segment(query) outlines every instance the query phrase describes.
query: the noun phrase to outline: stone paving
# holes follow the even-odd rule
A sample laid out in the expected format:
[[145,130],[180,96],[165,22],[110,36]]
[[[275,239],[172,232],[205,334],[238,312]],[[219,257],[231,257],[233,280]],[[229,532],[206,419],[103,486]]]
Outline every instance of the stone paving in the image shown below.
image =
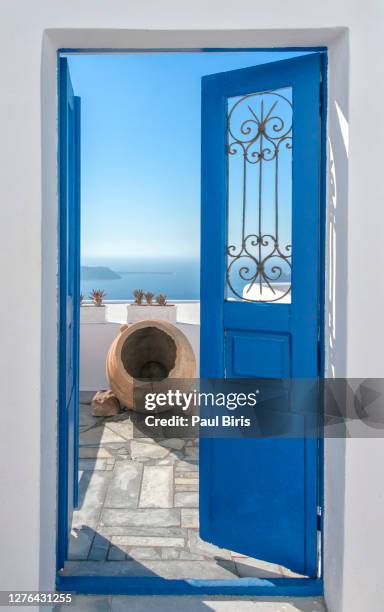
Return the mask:
[[124,412],[115,417],[104,418],[91,416],[90,397],[83,394],[80,409],[79,485],[79,508],[74,512],[68,560],[62,573],[80,575],[105,575],[158,576],[183,579],[197,578],[225,579],[248,576],[273,577],[295,575],[283,567],[258,561],[230,551],[216,547],[201,540],[198,533],[198,440],[165,439],[160,441],[140,436],[140,420],[143,416],[136,413]]
[[76,596],[71,604],[58,604],[53,607],[55,611],[66,611],[70,609],[87,612],[138,612],[152,611],[157,612],[197,612],[326,612],[326,608],[322,598],[282,598],[278,597],[267,599],[263,598],[233,597],[161,596],[115,596],[111,597],[95,596]]

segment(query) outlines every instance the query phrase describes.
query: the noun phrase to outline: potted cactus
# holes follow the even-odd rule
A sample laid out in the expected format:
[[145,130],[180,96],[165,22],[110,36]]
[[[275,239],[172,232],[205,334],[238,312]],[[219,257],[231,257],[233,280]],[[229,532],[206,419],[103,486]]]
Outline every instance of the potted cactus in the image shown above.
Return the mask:
[[143,300],[144,296],[144,291],[141,289],[135,289],[133,293],[133,295],[135,299],[135,304],[138,305],[142,305]]
[[94,305],[98,307],[102,306],[103,299],[106,297],[106,292],[100,289],[93,289],[89,297],[92,301]]
[[84,295],[80,293],[80,301],[81,309],[80,313],[81,319],[81,324],[93,324],[106,323],[106,309],[103,301],[107,294],[104,290],[100,289],[93,289],[89,295],[89,299],[93,302],[91,303],[84,303]]
[[[151,292],[145,292],[141,290],[135,290],[134,294],[135,302],[127,306],[127,323],[134,323],[138,321],[149,320],[164,320],[172,323],[176,323],[176,305],[167,304],[167,297],[163,294],[156,295],[156,303],[153,302],[154,298],[154,294]],[[146,304],[143,304],[143,299],[145,296]]]
[[166,306],[167,302],[167,300],[166,295],[162,294],[160,294],[156,296],[156,301],[159,306]]

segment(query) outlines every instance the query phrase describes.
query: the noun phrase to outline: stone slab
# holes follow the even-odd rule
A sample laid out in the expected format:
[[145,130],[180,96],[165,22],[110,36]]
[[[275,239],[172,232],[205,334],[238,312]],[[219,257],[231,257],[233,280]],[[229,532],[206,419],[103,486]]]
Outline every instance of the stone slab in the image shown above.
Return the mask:
[[182,472],[182,471],[176,469],[176,472],[175,477],[187,480],[187,478],[189,482],[198,482],[199,480],[199,475],[197,471]]
[[132,459],[146,458],[157,459],[165,458],[169,454],[169,450],[157,444],[142,442],[134,441],[131,442],[131,455]]
[[79,426],[80,430],[84,430],[94,426],[100,423],[101,419],[92,415],[90,406],[85,404],[80,404],[79,409]]
[[207,558],[202,555],[203,554],[192,553],[188,550],[181,550],[180,553],[179,559],[182,560],[203,560]]
[[142,509],[136,510],[110,509],[104,508],[102,514],[101,522],[105,525],[119,525],[131,527],[133,526],[164,527],[180,526],[180,510],[174,508],[164,509]]
[[194,472],[198,472],[198,462],[195,460],[190,459],[192,460],[188,461],[178,461],[176,464],[176,471],[179,472],[189,472],[193,471]]
[[178,438],[172,439],[174,438],[170,438],[170,439],[161,440],[160,445],[166,448],[177,450],[181,450],[184,448],[185,444],[185,440]]
[[149,536],[172,537],[185,537],[185,530],[178,527],[171,526],[165,527],[143,526],[126,526],[99,525],[97,531],[106,537],[110,538],[115,535],[116,536],[120,535]]
[[109,540],[104,537],[98,533],[96,533],[93,541],[89,555],[89,560],[101,561],[106,559],[110,544]]
[[144,469],[140,497],[139,506],[143,508],[169,508],[173,507],[173,466],[156,466],[145,466]]
[[128,460],[121,460],[116,463],[114,468],[112,478],[107,493],[104,506],[106,508],[136,508],[138,504],[143,468],[142,464]]
[[178,460],[178,456],[177,458],[174,454],[170,453],[165,459],[158,460],[157,464],[160,465],[175,465]]
[[197,485],[199,481],[198,476],[193,473],[192,472],[193,476],[191,477],[181,477],[177,475],[176,474],[175,483],[177,485],[184,485],[182,484],[190,485],[192,484]]
[[79,509],[74,511],[72,523],[72,527],[80,527],[84,525],[96,530],[100,515],[102,510],[106,492],[111,478],[112,471],[84,471],[79,483]]
[[112,543],[117,546],[137,546],[142,547],[146,546],[155,547],[155,546],[180,548],[184,547],[185,543],[185,539],[176,537],[147,536],[112,536]]
[[193,561],[165,560],[161,561],[151,560],[141,560],[140,562],[132,561],[116,561],[112,562],[108,561],[68,561],[65,566],[63,575],[104,576],[120,575],[129,576],[158,576],[169,579],[232,579],[237,576],[234,564],[230,561],[222,561],[220,565],[213,561]]
[[241,558],[236,557],[234,560],[239,577],[273,578],[282,578],[284,575],[281,566],[263,561],[254,559],[249,557]]
[[119,561],[126,560],[126,555],[125,551],[115,546],[111,546],[108,553],[108,560],[111,561]]
[[198,493],[194,492],[176,492],[174,496],[174,501],[175,507],[190,508],[198,508]]
[[[134,425],[134,437],[135,441],[144,443],[153,444],[158,444],[158,441],[144,435],[143,435],[141,431],[137,429],[135,423],[133,423]],[[134,418],[140,418],[140,413],[134,413],[133,419]]]
[[198,560],[205,560],[204,556],[191,553],[187,550],[183,549],[163,548],[161,551],[161,558],[166,559],[173,560],[178,559],[182,561],[189,560],[187,561]]
[[268,599],[261,597],[234,597],[216,596],[212,597],[186,596],[182,597],[182,609],[180,603],[180,597],[174,596],[162,596],[158,597],[148,596],[124,596],[112,598],[111,612],[147,612],[154,609],[158,612],[181,612],[195,612],[199,611],[204,612],[327,612],[323,598],[297,598],[275,597]]
[[129,552],[127,553],[129,558],[140,560],[156,559],[160,559],[160,555],[158,551],[154,548],[150,546],[146,546],[142,547],[141,546],[137,546],[128,549]]
[[79,459],[96,459],[109,458],[114,456],[114,453],[109,449],[105,447],[91,446],[79,446]]
[[175,491],[178,492],[198,492],[198,484],[184,484],[180,485],[175,485]]
[[198,509],[186,508],[181,508],[181,526],[184,528],[199,528],[199,514]]
[[[68,610],[73,610],[77,612],[110,612],[111,608],[111,598],[104,596],[88,596],[72,595],[70,603],[54,604],[52,607],[48,606],[40,606],[40,609],[46,608],[47,612],[52,609],[55,612],[68,612]],[[32,609],[32,606],[25,609]]]
[[[212,597],[190,596],[182,596],[182,612],[195,612],[199,610],[208,612],[326,612],[323,598],[284,598],[278,597],[268,600],[259,597],[245,598],[217,596]],[[73,595],[71,603],[55,604],[53,608],[54,612],[66,612],[71,609],[80,612],[147,612],[151,610],[158,612],[180,612],[180,596],[112,596],[93,596]]]
[[185,453],[186,457],[194,459],[198,459],[199,455],[199,449],[196,447],[190,446],[192,447],[188,447],[185,449]]
[[103,459],[80,459],[79,462],[79,470],[84,471],[106,470],[108,466],[106,457]]
[[130,419],[126,419],[121,421],[108,421],[105,423],[105,427],[127,440],[131,440],[133,437],[133,424]]
[[79,528],[73,528],[70,535],[69,542],[68,558],[71,560],[87,560],[94,536],[94,530],[86,526]]
[[101,426],[95,427],[88,429],[85,431],[80,432],[80,445],[103,445],[111,443],[120,443],[124,444],[128,441],[120,435],[119,435],[107,427],[103,425]]
[[180,549],[170,548],[164,548],[162,549],[161,550],[161,558],[164,560],[174,560],[179,559],[180,555]]
[[204,541],[200,539],[199,535],[197,530],[188,530],[189,536],[189,550],[194,553],[219,559],[229,560],[231,557],[230,551],[218,547]]

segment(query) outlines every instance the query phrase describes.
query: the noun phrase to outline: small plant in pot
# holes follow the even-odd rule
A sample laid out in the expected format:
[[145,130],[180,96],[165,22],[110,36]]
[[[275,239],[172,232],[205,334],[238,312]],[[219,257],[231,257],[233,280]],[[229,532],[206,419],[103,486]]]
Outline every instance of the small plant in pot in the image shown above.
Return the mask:
[[102,290],[98,289],[93,289],[90,295],[90,299],[92,300],[93,304],[93,305],[98,307],[102,306],[103,299],[106,297],[106,292]]
[[145,294],[145,298],[148,305],[152,305],[154,296],[154,293],[150,292],[146,292]]
[[140,305],[142,305],[143,300],[144,296],[144,291],[140,289],[135,289],[133,293],[135,300],[135,304]]
[[159,306],[166,306],[167,304],[167,299],[166,295],[162,294],[160,294],[156,296],[156,301]]

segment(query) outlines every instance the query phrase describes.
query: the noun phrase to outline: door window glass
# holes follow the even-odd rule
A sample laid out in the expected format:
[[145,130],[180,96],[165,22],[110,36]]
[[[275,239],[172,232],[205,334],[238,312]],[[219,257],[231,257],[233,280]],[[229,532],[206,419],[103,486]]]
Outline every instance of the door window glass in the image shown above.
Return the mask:
[[258,302],[291,303],[292,205],[292,87],[277,90],[261,92],[228,99],[227,132],[227,176],[228,180],[227,207],[226,290],[225,299]]

